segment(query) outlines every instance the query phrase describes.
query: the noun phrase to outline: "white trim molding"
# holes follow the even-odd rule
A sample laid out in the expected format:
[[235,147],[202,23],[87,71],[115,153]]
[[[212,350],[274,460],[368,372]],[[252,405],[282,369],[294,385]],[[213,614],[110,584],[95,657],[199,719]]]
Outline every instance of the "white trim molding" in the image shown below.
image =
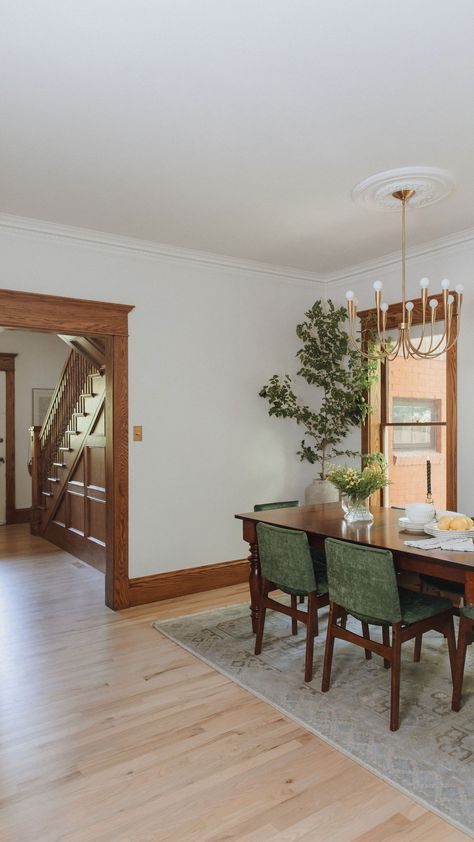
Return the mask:
[[31,236],[56,240],[66,240],[92,247],[109,250],[122,250],[164,259],[209,265],[246,272],[250,272],[273,277],[287,283],[311,287],[318,283],[324,284],[325,275],[314,272],[310,272],[289,267],[263,263],[251,260],[243,260],[224,255],[190,249],[171,246],[152,241],[118,235],[31,218],[0,213],[0,229],[14,234]]
[[[401,254],[399,250],[373,259],[325,274],[324,283],[328,286],[333,286],[364,275],[377,273],[392,266],[401,264]],[[474,228],[469,228],[441,238],[407,249],[407,260],[419,258],[442,251],[455,250],[474,246]]]
[[[240,260],[229,256],[170,246],[153,241],[144,240],[24,217],[0,213],[0,230],[21,236],[29,236],[52,239],[58,241],[64,240],[103,250],[121,250],[158,258],[231,269],[241,272],[251,272],[276,279],[284,283],[311,288],[320,283],[324,289],[370,273],[375,273],[400,263],[401,257],[398,251],[332,272],[322,273],[299,270],[295,268],[263,263],[250,260]],[[407,259],[413,259],[442,251],[474,246],[474,228],[469,228],[450,235],[413,247],[407,251]]]

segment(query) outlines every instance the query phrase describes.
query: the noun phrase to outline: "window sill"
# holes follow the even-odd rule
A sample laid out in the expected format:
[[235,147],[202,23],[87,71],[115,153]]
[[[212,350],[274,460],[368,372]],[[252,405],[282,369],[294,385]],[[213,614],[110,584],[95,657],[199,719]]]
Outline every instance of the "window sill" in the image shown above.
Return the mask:
[[432,466],[436,465],[440,465],[444,463],[444,457],[442,453],[435,451],[426,450],[421,452],[406,452],[394,453],[392,460],[394,465],[400,466],[425,465],[428,458]]

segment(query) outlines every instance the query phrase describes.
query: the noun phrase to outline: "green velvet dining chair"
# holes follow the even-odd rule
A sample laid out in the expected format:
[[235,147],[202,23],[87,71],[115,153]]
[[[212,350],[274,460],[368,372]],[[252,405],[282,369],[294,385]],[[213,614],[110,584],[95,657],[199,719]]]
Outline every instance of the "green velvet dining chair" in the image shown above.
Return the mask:
[[460,617],[458,639],[456,654],[453,684],[452,707],[453,711],[459,711],[461,706],[462,690],[467,646],[474,641],[474,605],[466,605],[459,608]]
[[282,501],[266,503],[256,504],[254,506],[254,512],[263,511],[283,508],[298,507],[300,502],[297,500],[291,500],[289,501]]
[[[258,623],[255,646],[255,654],[261,654],[267,607],[291,617],[292,621],[292,633],[297,634],[297,621],[304,622],[306,629],[305,681],[312,681],[313,671],[314,637],[318,635],[318,609],[328,604],[327,584],[325,579],[317,577],[306,533],[302,531],[282,528],[258,522],[256,527],[262,576],[262,584],[259,603]],[[268,593],[278,590],[290,595],[290,606],[271,598]],[[297,597],[308,597],[307,610],[303,610],[297,607]]]
[[[316,568],[316,574],[320,577],[318,578],[326,579],[326,566],[324,550],[314,547],[310,547],[311,555]],[[285,508],[293,508],[299,506],[299,500],[291,500],[289,501],[282,501],[258,504],[254,504],[254,512]],[[304,595],[299,598],[300,604],[304,603]]]
[[[448,599],[405,590],[397,586],[392,552],[328,538],[325,542],[330,603],[322,683],[322,692],[329,691],[334,643],[336,638],[350,642],[382,656],[391,669],[390,731],[396,731],[399,727],[401,646],[407,640],[420,637],[426,632],[433,629],[442,633],[447,639],[451,670],[453,681],[456,651],[453,620],[453,605]],[[348,614],[366,623],[382,627],[382,643],[358,635],[346,629],[341,622]]]

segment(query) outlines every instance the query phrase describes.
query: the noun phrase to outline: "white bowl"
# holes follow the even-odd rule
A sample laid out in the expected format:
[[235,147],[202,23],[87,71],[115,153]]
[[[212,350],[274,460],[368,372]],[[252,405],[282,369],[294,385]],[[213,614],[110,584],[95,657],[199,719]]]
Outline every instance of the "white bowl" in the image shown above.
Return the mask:
[[428,523],[434,519],[435,515],[435,511],[434,506],[430,503],[411,503],[406,505],[405,509],[406,515],[411,522],[418,524]]

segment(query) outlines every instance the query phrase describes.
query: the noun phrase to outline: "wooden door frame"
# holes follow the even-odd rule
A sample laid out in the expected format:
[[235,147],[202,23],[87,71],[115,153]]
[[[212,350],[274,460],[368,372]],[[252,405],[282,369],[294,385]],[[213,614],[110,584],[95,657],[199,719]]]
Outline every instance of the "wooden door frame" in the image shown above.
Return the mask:
[[107,434],[106,457],[106,476],[108,500],[106,522],[106,546],[105,601],[107,606],[115,610],[129,607],[128,525],[128,314],[134,307],[128,305],[0,289],[0,321],[3,326],[25,330],[35,330],[73,335],[99,334],[107,337],[106,362],[106,426]]
[[[456,511],[457,505],[457,342],[446,352],[446,374],[447,396],[446,419],[446,497],[447,509]],[[384,420],[385,401],[381,399],[386,387],[386,366],[379,363],[379,377],[366,397],[372,408],[372,413],[368,415],[361,429],[361,452],[366,453],[383,450],[381,431]],[[376,324],[376,308],[358,312],[361,323],[362,342],[366,345],[371,332]],[[396,329],[402,317],[402,303],[398,302],[389,306],[387,313],[387,330]],[[421,325],[423,317],[422,298],[412,299],[414,306],[412,313],[412,325]],[[373,495],[374,504],[383,505],[383,490]],[[429,296],[438,301],[438,305],[443,305],[443,293]],[[456,311],[453,316],[454,321],[458,320]]]
[[5,519],[7,524],[18,522],[17,518],[15,484],[15,363],[16,353],[9,353],[1,352],[0,357],[0,371],[5,371],[5,396],[6,406],[5,429],[5,496],[6,500],[5,511]]

